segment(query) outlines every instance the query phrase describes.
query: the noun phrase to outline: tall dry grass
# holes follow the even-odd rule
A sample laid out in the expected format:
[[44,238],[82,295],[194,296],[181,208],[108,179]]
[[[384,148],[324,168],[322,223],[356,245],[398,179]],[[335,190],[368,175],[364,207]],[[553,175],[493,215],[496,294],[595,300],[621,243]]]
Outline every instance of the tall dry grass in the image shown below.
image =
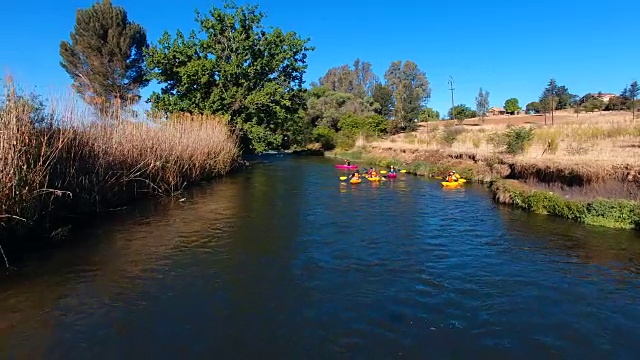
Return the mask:
[[18,92],[13,82],[7,81],[0,107],[0,228],[0,238],[8,230],[30,225],[47,223],[51,218],[99,211],[119,206],[137,197],[178,192],[188,185],[229,171],[239,160],[237,136],[230,131],[227,119],[217,116],[176,115],[168,120],[152,122],[140,117],[125,117],[96,120],[89,111],[80,109],[71,101],[57,105],[52,102],[47,110],[34,106],[34,102]]
[[[533,141],[526,152],[517,156],[517,160],[522,162],[543,163],[551,162],[562,165],[575,164],[596,164],[603,166],[624,165],[640,165],[640,122],[634,121],[630,112],[603,112],[590,114],[580,114],[579,118],[569,114],[556,115],[556,125],[532,124],[520,124],[520,126],[531,126],[535,128]],[[496,134],[504,134],[507,124],[492,124],[473,126],[457,126],[447,123],[428,130],[424,127],[417,132],[398,135],[369,145],[375,148],[392,148],[410,150],[440,150],[450,153],[473,153],[479,156],[493,156],[500,153],[501,148],[492,141]]]

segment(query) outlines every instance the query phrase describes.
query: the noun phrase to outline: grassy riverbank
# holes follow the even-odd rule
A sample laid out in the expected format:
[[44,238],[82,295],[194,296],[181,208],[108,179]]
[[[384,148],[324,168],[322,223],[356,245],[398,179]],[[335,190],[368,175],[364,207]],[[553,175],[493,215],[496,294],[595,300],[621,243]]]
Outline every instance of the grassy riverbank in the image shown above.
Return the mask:
[[239,160],[236,135],[232,134],[224,117],[179,115],[167,121],[151,122],[136,116],[112,116],[98,120],[88,111],[78,109],[73,101],[60,104],[51,98],[46,109],[40,107],[29,98],[18,94],[13,84],[8,83],[0,110],[0,246],[27,230],[44,229],[55,234],[55,229],[46,226],[66,217],[107,211],[125,204],[133,199],[153,195],[174,193],[193,183],[228,172]]
[[[544,124],[544,117],[538,116],[502,117],[481,122],[474,118],[456,126],[449,121],[421,125],[417,131],[370,142],[354,150],[328,153],[328,156],[347,157],[354,161],[381,166],[395,165],[417,175],[436,177],[453,168],[467,179],[491,185],[496,201],[515,206],[534,212],[556,215],[589,224],[620,228],[636,228],[639,224],[638,219],[640,199],[640,151],[637,145],[640,128],[631,118],[631,113],[617,112],[604,114],[582,114],[578,117],[565,113],[556,114],[553,126]],[[504,179],[519,180],[505,183]]]

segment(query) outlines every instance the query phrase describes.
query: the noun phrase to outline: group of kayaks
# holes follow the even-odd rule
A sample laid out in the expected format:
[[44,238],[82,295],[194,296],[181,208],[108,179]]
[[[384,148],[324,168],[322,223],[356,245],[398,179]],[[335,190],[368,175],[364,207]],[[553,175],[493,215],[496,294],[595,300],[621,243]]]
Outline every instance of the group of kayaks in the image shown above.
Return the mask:
[[[348,176],[341,176],[340,180],[344,181],[348,179],[351,184],[357,184],[362,182],[362,177],[372,182],[383,181],[387,178],[388,179],[394,179],[399,175],[395,172],[389,173],[383,169],[379,174],[385,174],[381,176],[380,175],[372,176],[366,173],[362,174],[360,178],[356,179],[351,178],[350,180]],[[346,169],[351,170],[358,169],[358,165],[352,165],[338,164],[334,166],[339,169]],[[400,172],[406,172],[406,170],[400,170]]]
[[[448,177],[449,181],[446,180],[441,182],[442,187],[456,187],[461,185],[465,183],[466,179],[458,177],[456,173],[456,177]],[[336,164],[334,168],[340,169],[353,170],[358,169],[359,166],[357,165]],[[361,176],[371,181],[378,181],[385,180],[380,176],[372,177],[365,173]],[[383,170],[379,172],[382,174],[386,174],[385,177],[391,179],[395,178],[399,175],[396,173],[386,173],[388,172]],[[358,179],[349,179],[350,184],[357,184],[362,182],[362,178]],[[346,180],[350,177],[345,176],[341,176],[340,180]],[[399,170],[403,173],[406,173],[406,170]]]

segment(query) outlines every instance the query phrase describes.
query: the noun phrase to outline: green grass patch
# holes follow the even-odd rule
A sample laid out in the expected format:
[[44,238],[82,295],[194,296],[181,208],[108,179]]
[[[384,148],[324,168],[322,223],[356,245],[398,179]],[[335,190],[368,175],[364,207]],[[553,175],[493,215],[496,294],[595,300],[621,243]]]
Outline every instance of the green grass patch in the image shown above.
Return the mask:
[[629,229],[635,229],[640,228],[640,203],[627,200],[618,200],[598,199],[590,202],[565,199],[555,193],[532,190],[520,183],[506,180],[500,180],[490,184],[496,201],[506,204],[511,204],[531,212],[558,216],[591,225],[603,226],[612,228]]

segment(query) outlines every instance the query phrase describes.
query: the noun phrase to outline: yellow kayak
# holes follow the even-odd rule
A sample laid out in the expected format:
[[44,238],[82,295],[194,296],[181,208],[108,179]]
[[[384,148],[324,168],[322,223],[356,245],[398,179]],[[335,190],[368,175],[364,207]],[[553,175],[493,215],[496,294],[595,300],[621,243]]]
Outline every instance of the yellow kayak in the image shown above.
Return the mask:
[[359,179],[351,179],[350,182],[352,184],[357,184],[361,182],[363,180]]
[[446,182],[441,182],[442,186],[450,187],[454,186],[458,186],[462,184],[463,182],[460,181],[456,182],[448,182],[444,181]]
[[380,177],[368,177],[368,180],[373,181],[379,181],[380,179]]

